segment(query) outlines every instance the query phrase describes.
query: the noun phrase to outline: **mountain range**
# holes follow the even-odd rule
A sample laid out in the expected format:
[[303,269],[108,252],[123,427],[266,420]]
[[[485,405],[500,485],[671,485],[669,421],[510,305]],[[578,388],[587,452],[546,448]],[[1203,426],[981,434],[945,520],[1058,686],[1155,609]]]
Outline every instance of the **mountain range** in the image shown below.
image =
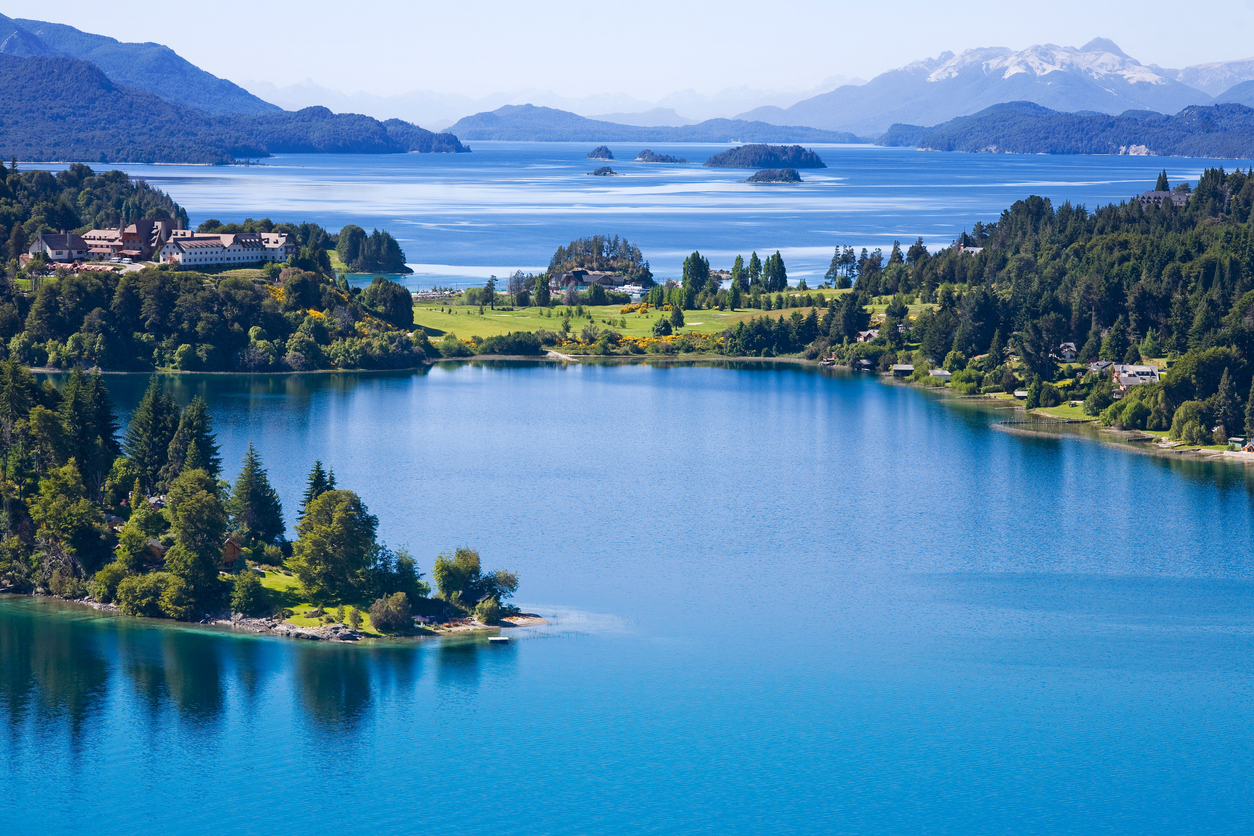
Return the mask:
[[598,141],[747,143],[802,142],[845,143],[864,141],[852,134],[805,127],[774,125],[756,121],[715,119],[689,125],[670,127],[643,127],[589,119],[570,112],[528,105],[506,105],[496,110],[463,118],[450,128],[451,132],[466,140],[521,141]]
[[[878,75],[862,86],[843,86],[785,108],[760,108],[741,114],[736,118],[793,124],[873,135],[884,133],[893,123],[934,124],[980,111],[994,104],[1015,101],[1030,101],[1058,111],[1092,111],[1115,114],[1132,109],[1174,113],[1189,105],[1212,104],[1214,97],[1171,76],[1202,78],[1201,72],[1157,71],[1130,58],[1111,41],[1098,38],[1079,48],[1038,45],[1019,51],[1003,48],[971,49],[957,55],[947,53]],[[1220,77],[1213,66],[1206,78]]]

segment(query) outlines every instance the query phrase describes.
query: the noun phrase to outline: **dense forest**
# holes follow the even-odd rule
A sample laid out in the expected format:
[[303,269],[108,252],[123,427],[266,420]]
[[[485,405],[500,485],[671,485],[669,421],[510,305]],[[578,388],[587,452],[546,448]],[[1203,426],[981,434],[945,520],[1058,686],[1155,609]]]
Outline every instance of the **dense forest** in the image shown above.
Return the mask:
[[451,134],[436,134],[397,119],[384,122],[356,114],[336,114],[318,106],[295,112],[212,115],[166,101],[153,94],[115,84],[97,67],[84,61],[55,57],[20,58],[0,53],[0,157],[37,161],[66,160],[113,162],[228,163],[236,159],[263,158],[275,153],[381,153],[469,151]]
[[573,241],[570,245],[558,248],[551,259],[548,270],[549,275],[578,269],[616,273],[647,285],[652,283],[652,273],[639,248],[616,235],[612,237],[595,235]]
[[614,160],[611,150],[606,145],[600,145],[586,155],[586,159],[603,160]]
[[336,240],[336,251],[340,259],[352,272],[363,273],[373,273],[410,274],[414,271],[405,264],[405,257],[397,242],[385,231],[374,230],[369,235],[361,227],[351,224],[341,228]]
[[708,159],[703,165],[715,167],[746,168],[826,168],[826,165],[816,153],[799,145],[776,145],[750,144],[718,153]]
[[357,494],[336,485],[335,475],[314,462],[299,510],[296,541],[287,541],[281,500],[270,482],[261,457],[250,445],[233,485],[226,482],[209,411],[199,396],[182,408],[162,392],[154,378],[120,439],[117,418],[101,377],[75,370],[59,389],[50,382],[39,385],[29,370],[12,359],[0,362],[0,452],[7,464],[0,481],[0,592],[40,592],[117,604],[126,614],[190,620],[229,610],[247,615],[292,615],[268,593],[249,564],[286,569],[298,580],[301,595],[318,606],[318,614],[338,603],[345,622],[358,628],[365,609],[375,630],[400,633],[412,629],[411,610],[463,611],[491,624],[510,608],[504,603],[518,587],[518,577],[506,571],[482,572],[477,552],[464,548],[436,559],[435,574],[442,601],[433,607],[429,587],[407,552],[388,549],[376,536],[378,522]]
[[[166,195],[117,171],[98,174],[78,163],[59,173],[9,170],[0,186],[0,214],[7,266],[0,282],[0,353],[35,366],[152,369],[271,371],[335,368],[409,368],[436,354],[422,333],[411,337],[412,307],[408,290],[382,277],[365,290],[351,287],[332,272],[328,250],[337,247],[337,238],[316,224],[276,224],[266,218],[228,225],[211,218],[197,228],[206,233],[281,232],[290,235],[299,250],[286,264],[269,263],[258,278],[214,277],[165,265],[119,274],[107,271],[74,274],[62,266],[36,279],[34,292],[23,289],[41,263],[19,271],[16,258],[39,231],[113,226],[136,218],[176,216],[186,223],[186,212]],[[404,259],[391,235],[350,227],[349,240],[356,240],[365,260]]]
[[961,117],[931,128],[896,124],[876,142],[881,145],[967,152],[1078,154],[1112,154],[1143,153],[1152,155],[1244,159],[1254,158],[1254,109],[1238,103],[1188,107],[1172,117],[1149,111],[1130,111],[1118,116],[1094,113],[1061,113],[1026,101],[995,105],[973,115]]

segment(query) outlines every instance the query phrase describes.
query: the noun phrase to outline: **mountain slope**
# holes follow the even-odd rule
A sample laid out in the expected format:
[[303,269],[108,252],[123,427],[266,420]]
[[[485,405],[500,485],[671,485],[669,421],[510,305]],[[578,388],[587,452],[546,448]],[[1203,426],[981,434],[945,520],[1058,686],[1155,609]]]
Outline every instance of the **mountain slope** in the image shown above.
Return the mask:
[[1092,113],[1062,113],[1028,102],[997,104],[974,115],[964,116],[930,128],[895,124],[876,144],[950,151],[1037,154],[1133,154],[1244,159],[1254,159],[1254,108],[1239,104],[1187,107],[1172,117],[1149,111],[1129,111],[1117,116]]
[[[168,47],[153,43],[126,43],[107,37],[84,32],[67,25],[30,20],[4,18],[0,23],[0,38],[9,27],[25,33],[26,51],[0,47],[0,52],[23,56],[68,57],[88,61],[96,65],[115,83],[154,94],[170,102],[214,114],[238,114],[280,112],[280,108],[258,98],[232,82],[215,76],[193,65]],[[42,51],[34,51],[32,41],[42,46]],[[7,37],[21,37],[15,33]]]
[[451,134],[435,134],[397,119],[384,123],[357,114],[334,114],[325,108],[310,108],[294,113],[279,111],[265,114],[211,115],[166,101],[150,93],[118,85],[94,64],[69,58],[0,56],[0,157],[33,161],[225,163],[240,157],[257,158],[276,153],[390,153],[468,150]]
[[764,108],[741,114],[738,118],[875,134],[882,132],[894,123],[933,124],[977,112],[997,103],[1026,100],[1060,111],[1095,111],[1114,114],[1134,108],[1173,112],[1192,104],[1210,104],[1211,97],[1134,61],[1108,40],[1098,39],[1078,49],[1051,45],[1034,46],[1018,52],[1004,48],[973,49],[956,56],[949,53],[881,74],[862,86],[844,86],[784,109]]
[[528,104],[507,106],[461,119],[448,130],[466,140],[529,141],[594,141],[685,142],[859,142],[859,138],[847,132],[834,132],[805,127],[783,126],[739,120],[713,119],[693,125],[670,127],[642,127],[588,119],[573,113]]
[[1210,63],[1191,66],[1178,71],[1161,71],[1165,73],[1173,73],[1176,80],[1217,97],[1237,84],[1254,79],[1254,58],[1242,60]]

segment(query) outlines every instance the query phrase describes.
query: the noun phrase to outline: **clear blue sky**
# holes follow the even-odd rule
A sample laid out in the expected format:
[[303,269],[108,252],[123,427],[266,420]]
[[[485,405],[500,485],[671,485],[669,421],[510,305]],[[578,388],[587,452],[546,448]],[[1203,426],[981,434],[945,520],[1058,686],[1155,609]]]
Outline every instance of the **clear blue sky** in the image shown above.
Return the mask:
[[1219,2],[1064,0],[1028,3],[982,0],[968,2],[763,0],[634,0],[612,4],[565,0],[475,0],[471,2],[412,2],[304,0],[300,3],[261,3],[254,0],[216,0],[212,4],[10,0],[3,11],[10,16],[50,20],[123,40],[162,42],[205,69],[233,80],[254,79],[285,85],[308,78],[333,89],[389,94],[419,89],[474,95],[527,88],[548,89],[567,96],[619,91],[650,100],[686,87],[709,93],[740,84],[763,89],[805,89],[832,75],[870,76],[924,57],[981,46],[1025,47],[1038,42],[1078,46],[1097,36],[1109,37],[1142,63],[1173,67],[1254,56],[1254,0]]

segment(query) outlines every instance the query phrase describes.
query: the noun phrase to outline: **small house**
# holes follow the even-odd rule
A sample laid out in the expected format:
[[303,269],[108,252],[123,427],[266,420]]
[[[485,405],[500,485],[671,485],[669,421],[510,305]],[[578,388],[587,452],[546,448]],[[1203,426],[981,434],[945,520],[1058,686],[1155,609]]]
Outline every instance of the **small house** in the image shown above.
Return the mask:
[[914,371],[914,366],[911,364],[893,364],[891,370],[894,377],[902,378],[911,376]]
[[1254,453],[1254,438],[1249,439],[1242,448],[1242,451],[1248,453]]
[[879,335],[879,329],[868,329],[870,330],[859,331],[856,336],[856,342],[861,343],[865,343],[875,340]]
[[874,370],[875,364],[870,360],[863,358],[855,361],[852,365],[853,371],[866,372],[870,372]]
[[232,569],[236,566],[243,555],[243,549],[241,544],[235,539],[235,535],[233,534],[228,536],[223,546],[223,554],[220,568],[223,570],[228,570]]
[[1026,400],[1028,396],[1028,391],[1023,389],[1018,389],[1013,392],[1013,397],[1019,400]]
[[933,369],[928,373],[932,377],[937,378],[947,383],[950,382],[952,375],[948,370],[942,369]]
[[1102,360],[1098,360],[1089,363],[1087,367],[1090,371],[1095,372],[1100,374],[1105,372],[1114,365],[1111,361]]
[[42,253],[46,261],[53,262],[70,262],[87,257],[89,247],[82,237],[76,234],[63,232],[57,233],[42,232],[29,247],[28,254],[33,257]]
[[1077,356],[1077,350],[1074,342],[1062,342],[1058,351],[1058,356],[1062,361],[1067,363],[1074,362]]

